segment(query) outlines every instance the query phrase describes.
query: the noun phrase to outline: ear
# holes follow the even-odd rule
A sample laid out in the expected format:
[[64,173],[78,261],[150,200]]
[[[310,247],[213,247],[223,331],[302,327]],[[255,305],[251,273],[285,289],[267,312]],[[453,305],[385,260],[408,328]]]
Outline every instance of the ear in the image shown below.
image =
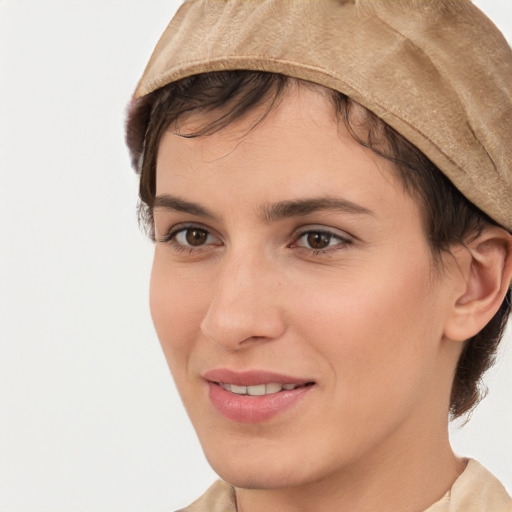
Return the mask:
[[490,226],[485,228],[480,236],[453,251],[453,255],[457,263],[459,275],[457,279],[458,283],[453,297],[452,310],[445,326],[445,336],[450,340],[463,341],[475,335],[490,321],[501,305],[512,279],[512,235],[503,229],[496,226]]

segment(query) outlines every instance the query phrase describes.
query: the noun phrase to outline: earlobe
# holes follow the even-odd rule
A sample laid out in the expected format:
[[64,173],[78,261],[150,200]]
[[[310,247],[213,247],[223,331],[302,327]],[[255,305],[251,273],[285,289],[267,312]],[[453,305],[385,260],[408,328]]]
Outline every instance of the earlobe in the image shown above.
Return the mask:
[[463,341],[470,338],[479,332],[492,318],[499,308],[511,283],[512,277],[512,235],[503,229],[496,226],[486,227],[479,237],[469,242],[455,254],[462,281],[462,285],[455,297],[453,308],[445,327],[445,336],[449,339],[457,341]]

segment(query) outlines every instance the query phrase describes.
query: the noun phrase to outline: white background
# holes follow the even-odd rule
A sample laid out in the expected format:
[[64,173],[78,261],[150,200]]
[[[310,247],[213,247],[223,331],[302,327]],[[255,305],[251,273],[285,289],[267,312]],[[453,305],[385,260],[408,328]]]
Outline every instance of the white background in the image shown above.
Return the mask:
[[[199,495],[213,479],[177,396],[151,324],[147,301],[152,247],[138,230],[136,220],[137,181],[130,167],[123,139],[124,109],[152,49],[178,5],[177,0],[0,0],[0,307],[0,508],[1,512],[166,511],[181,507]],[[488,375],[489,394],[467,426],[453,435],[457,452],[478,458],[500,477],[512,492],[512,340],[509,332],[499,366]],[[480,4],[512,41],[512,2],[508,0],[479,0]]]

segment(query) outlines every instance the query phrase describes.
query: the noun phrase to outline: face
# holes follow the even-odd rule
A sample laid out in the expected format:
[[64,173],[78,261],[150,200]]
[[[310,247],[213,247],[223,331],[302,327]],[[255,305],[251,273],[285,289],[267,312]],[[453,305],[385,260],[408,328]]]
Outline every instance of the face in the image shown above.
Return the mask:
[[[154,211],[156,242],[151,284],[151,309],[158,336],[177,386],[210,463],[223,479],[239,487],[274,488],[304,485],[367,466],[406,444],[414,454],[415,438],[435,431],[440,422],[445,429],[453,359],[444,348],[443,332],[450,300],[449,279],[440,279],[434,271],[417,204],[396,181],[390,164],[355,142],[336,121],[332,107],[318,91],[299,87],[288,90],[279,106],[254,129],[247,130],[254,119],[244,119],[210,136],[188,139],[167,131],[160,144],[157,165],[157,199]],[[199,127],[205,119],[192,116],[180,131]]]

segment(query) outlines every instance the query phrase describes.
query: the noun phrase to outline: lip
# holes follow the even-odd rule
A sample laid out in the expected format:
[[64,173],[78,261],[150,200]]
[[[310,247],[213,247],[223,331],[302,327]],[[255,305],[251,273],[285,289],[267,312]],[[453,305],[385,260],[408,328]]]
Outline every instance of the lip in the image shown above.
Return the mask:
[[259,385],[268,383],[289,384],[299,385],[314,381],[311,379],[295,377],[262,370],[235,371],[228,369],[214,369],[208,371],[203,374],[203,378],[210,382],[220,382],[242,386],[248,386]]
[[238,372],[227,369],[217,369],[204,372],[203,377],[207,383],[209,398],[215,410],[227,419],[235,422],[252,424],[267,421],[281,414],[301,401],[316,386],[312,385],[298,387],[291,390],[284,390],[271,394],[259,396],[238,395],[222,388],[218,383],[224,383],[242,386],[254,386],[268,383],[289,384],[297,385],[315,383],[310,379],[299,378],[271,372],[254,370]]

